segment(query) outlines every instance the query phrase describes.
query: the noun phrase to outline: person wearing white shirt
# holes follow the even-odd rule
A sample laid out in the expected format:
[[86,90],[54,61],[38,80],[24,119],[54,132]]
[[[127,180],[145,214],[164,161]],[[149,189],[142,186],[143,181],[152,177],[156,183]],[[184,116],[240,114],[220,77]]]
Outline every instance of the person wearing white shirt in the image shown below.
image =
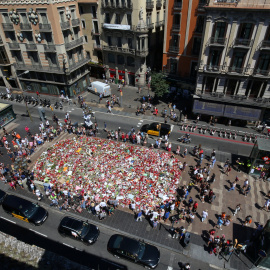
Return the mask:
[[204,222],[204,221],[208,216],[208,210],[206,210],[202,212],[202,216],[201,221]]

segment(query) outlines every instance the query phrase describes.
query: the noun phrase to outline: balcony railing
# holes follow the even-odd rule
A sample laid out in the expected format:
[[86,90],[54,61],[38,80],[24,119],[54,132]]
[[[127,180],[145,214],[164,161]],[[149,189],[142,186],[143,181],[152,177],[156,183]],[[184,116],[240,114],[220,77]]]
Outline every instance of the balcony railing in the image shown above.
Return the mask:
[[72,26],[75,27],[80,25],[80,19],[79,18],[71,20]]
[[146,9],[153,9],[154,7],[154,1],[146,1]]
[[233,47],[251,47],[253,43],[254,42],[250,39],[246,39],[236,38],[233,45],[235,46]]
[[173,24],[172,26],[172,30],[175,31],[180,31],[180,24]]
[[154,29],[154,23],[149,23],[148,25],[147,23],[147,28],[150,29]]
[[114,46],[102,46],[103,50],[108,51],[115,51],[119,52],[126,53],[134,55],[135,53],[135,49],[125,48]]
[[156,24],[156,27],[160,27],[164,25],[164,21],[158,21],[160,22],[156,22],[155,26]]
[[269,51],[270,47],[270,40],[263,40],[260,44],[260,49],[268,49]]
[[55,45],[45,44],[44,45],[44,51],[47,52],[56,52],[56,46]]
[[44,32],[49,31],[50,33],[51,29],[51,25],[49,24],[44,24],[40,23],[39,26],[39,28],[40,32]]
[[204,65],[203,67],[203,71],[206,72],[212,72],[210,73],[220,72],[222,68],[222,66],[218,65]]
[[269,70],[255,69],[253,71],[253,75],[263,76],[267,76],[267,78],[270,74],[270,71]]
[[79,68],[84,65],[90,61],[90,58],[86,57],[87,58],[84,58],[78,61],[78,62],[71,65],[69,65],[69,70],[70,72],[74,70]]
[[20,46],[19,43],[15,42],[11,43],[8,43],[10,50],[20,50]]
[[62,22],[60,23],[61,27],[62,30],[66,30],[70,28],[70,22],[68,21],[64,22]]
[[65,42],[65,47],[68,51],[69,50],[77,46],[82,45],[84,41],[83,37],[80,37],[80,38],[70,42],[66,43]]
[[115,8],[116,7],[114,2],[108,1],[103,0],[102,3],[102,8]]
[[232,67],[228,67],[228,73],[234,73],[235,75],[235,73],[239,74],[243,74],[243,73],[245,69],[244,68]]
[[227,40],[226,38],[221,38],[211,37],[209,40],[209,44],[212,45],[217,45],[224,46]]
[[156,6],[157,8],[161,8],[162,6],[162,0],[157,0],[156,2]]
[[182,8],[182,2],[174,2],[174,9],[179,10],[183,9]]
[[179,53],[179,47],[177,46],[169,46],[169,52]]
[[97,29],[92,29],[92,31],[91,31],[93,35],[98,35],[99,37],[100,33],[99,29],[95,30]]
[[25,44],[26,48],[26,50],[31,51],[36,51],[37,49],[37,48],[36,44]]
[[12,23],[2,23],[3,30],[14,30],[14,28]]
[[20,28],[23,30],[32,30],[32,27],[30,23],[20,23]]
[[147,56],[149,51],[147,50],[136,50],[136,54],[137,56],[146,57]]
[[42,65],[37,63],[37,64],[28,65],[24,64],[18,64],[18,63],[14,65],[16,69],[34,71],[44,72],[53,73],[58,72],[56,73],[64,74],[64,69],[59,66],[42,66]]
[[102,46],[100,45],[94,44],[94,49],[97,50],[102,50]]

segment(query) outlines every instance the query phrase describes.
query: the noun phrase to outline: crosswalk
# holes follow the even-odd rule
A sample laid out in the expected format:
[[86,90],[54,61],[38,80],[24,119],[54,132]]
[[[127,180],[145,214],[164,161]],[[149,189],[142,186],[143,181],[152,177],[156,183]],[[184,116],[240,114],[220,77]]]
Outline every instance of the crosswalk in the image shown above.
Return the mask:
[[140,120],[137,125],[137,127],[139,127],[140,128],[143,123],[144,120]]

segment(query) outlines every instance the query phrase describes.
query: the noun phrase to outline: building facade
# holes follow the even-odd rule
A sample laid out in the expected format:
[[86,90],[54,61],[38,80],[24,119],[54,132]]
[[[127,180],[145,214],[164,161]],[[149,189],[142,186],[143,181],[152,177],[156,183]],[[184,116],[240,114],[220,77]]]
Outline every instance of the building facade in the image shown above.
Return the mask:
[[100,13],[102,24],[102,32],[100,36],[101,46],[97,43],[94,45],[94,49],[102,52],[103,62],[105,69],[105,74],[107,78],[124,79],[126,83],[130,85],[143,86],[147,83],[147,72],[149,68],[157,70],[161,70],[162,62],[158,55],[162,54],[163,34],[165,7],[165,0],[159,0],[149,1],[141,0],[100,0]]
[[239,1],[235,0],[210,0],[205,7],[206,13],[206,19],[198,69],[196,88],[196,94],[192,112],[221,117],[225,117],[229,122],[229,119],[239,119],[249,121],[258,121],[268,117],[270,105],[270,10],[270,1],[260,0],[243,0]]
[[204,6],[207,0],[168,0],[166,3],[166,10],[165,23],[166,27],[164,32],[163,61],[163,70],[169,77],[174,78],[180,82],[177,84],[190,89],[193,89],[196,81],[196,68],[198,64],[198,58],[200,53],[200,49],[202,41],[202,36],[205,19],[205,11]]
[[[10,62],[10,76],[7,81],[4,73],[0,74],[4,83],[8,87],[15,87],[14,83],[20,88],[27,91],[34,92],[38,91],[43,94],[60,95],[62,92],[69,96],[77,94],[86,89],[89,84],[89,71],[88,66],[89,58],[84,49],[84,37],[81,30],[81,23],[77,1],[73,0],[35,0],[31,1],[21,0],[15,2],[11,0],[4,0],[0,2],[0,18],[1,28],[0,32],[2,40]],[[9,82],[14,81],[13,85]]]

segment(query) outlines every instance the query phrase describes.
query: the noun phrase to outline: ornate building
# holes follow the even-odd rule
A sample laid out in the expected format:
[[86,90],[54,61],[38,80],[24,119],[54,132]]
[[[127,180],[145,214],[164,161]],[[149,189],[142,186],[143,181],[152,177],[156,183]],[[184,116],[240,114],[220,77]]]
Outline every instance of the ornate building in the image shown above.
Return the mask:
[[63,92],[70,96],[77,94],[85,89],[89,84],[89,74],[88,65],[89,59],[84,49],[84,37],[81,30],[81,23],[77,1],[73,0],[22,0],[18,1],[8,0],[2,0],[0,3],[0,33],[3,45],[10,61],[4,65],[8,65],[10,69],[10,74],[6,74],[4,70],[9,70],[0,62],[2,82],[8,87],[17,87],[25,90],[34,92],[39,91],[40,93],[58,95]]
[[237,119],[249,121],[263,120],[263,118],[269,118],[270,98],[270,9],[270,0],[210,0],[205,7],[206,11],[206,21],[198,68],[196,88],[196,100],[194,101],[193,112],[220,117],[225,117],[229,119]]

